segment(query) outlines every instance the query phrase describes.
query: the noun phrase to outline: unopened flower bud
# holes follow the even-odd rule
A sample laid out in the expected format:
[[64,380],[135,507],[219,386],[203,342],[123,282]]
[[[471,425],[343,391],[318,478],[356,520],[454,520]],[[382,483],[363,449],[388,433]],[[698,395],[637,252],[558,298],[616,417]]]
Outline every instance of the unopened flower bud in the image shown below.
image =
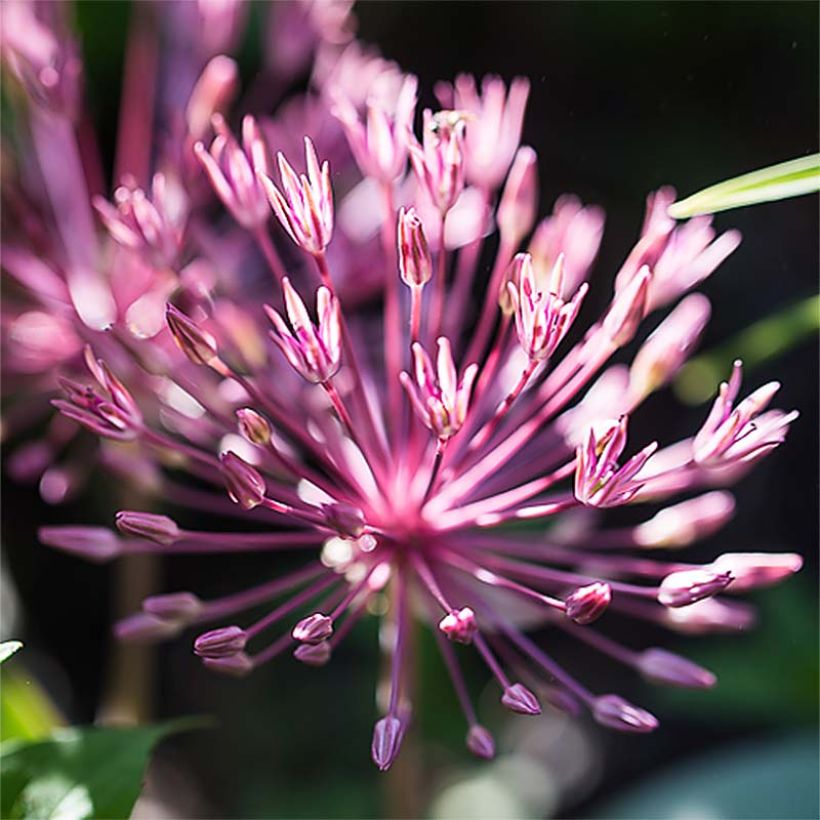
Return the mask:
[[658,725],[657,719],[649,712],[633,705],[619,696],[611,694],[597,697],[592,706],[593,715],[596,721],[602,725],[620,731],[639,733],[647,733],[656,729]]
[[240,433],[247,441],[260,446],[266,446],[270,443],[271,437],[271,429],[270,425],[266,419],[254,410],[249,408],[240,408],[236,413]]
[[88,560],[101,563],[108,561],[122,553],[122,543],[118,536],[111,530],[103,527],[79,526],[49,526],[38,529],[38,536],[41,543],[79,556]]
[[266,490],[266,485],[264,480],[258,472],[232,451],[228,451],[220,455],[223,475],[228,493],[231,499],[244,509],[249,510],[257,506],[263,501]]
[[139,612],[117,622],[114,626],[114,634],[117,639],[130,643],[152,643],[174,637],[181,631],[183,625],[173,620],[169,620],[149,613]]
[[234,60],[224,55],[217,55],[209,61],[203,70],[192,91],[186,109],[186,121],[189,134],[194,141],[203,138],[209,128],[213,115],[220,112],[229,104],[235,93],[238,82],[238,66]]
[[[499,307],[504,315],[511,316],[516,312],[516,303],[513,298],[513,292],[518,289],[522,278],[522,274],[526,275],[527,271],[532,270],[532,256],[528,253],[517,253],[508,266],[501,281],[498,294]],[[513,291],[510,290],[509,285],[513,286]]]
[[303,643],[294,650],[293,655],[299,661],[309,666],[319,667],[325,665],[330,659],[332,652],[331,645],[326,640],[316,644]]
[[371,753],[373,761],[381,771],[387,771],[398,755],[404,732],[403,724],[398,718],[389,715],[379,720],[375,725],[371,747]]
[[708,321],[711,311],[709,299],[700,294],[691,294],[680,303],[648,338],[636,354],[630,369],[630,391],[637,400],[655,391],[675,376],[691,353]]
[[308,381],[314,383],[326,383],[339,371],[341,359],[341,322],[338,299],[323,285],[317,290],[316,301],[318,322],[315,327],[302,300],[285,276],[282,283],[290,328],[276,310],[266,306],[265,310],[274,327],[271,337],[293,368]]
[[218,628],[204,633],[197,637],[194,643],[194,652],[201,657],[219,659],[231,657],[243,651],[248,639],[247,633],[238,626],[233,625],[226,627]]
[[478,725],[473,725],[469,729],[466,740],[466,744],[469,751],[476,756],[482,759],[489,760],[494,758],[495,754],[495,742],[491,733],[485,727]]
[[734,511],[735,505],[733,496],[727,492],[715,491],[682,502],[661,510],[649,520],[637,526],[632,533],[635,541],[640,547],[651,548],[659,547],[668,548],[685,547],[697,540],[705,538],[718,531],[731,517]]
[[253,669],[254,665],[252,660],[245,652],[241,651],[235,654],[224,657],[203,657],[203,663],[209,670],[234,677],[246,677]]
[[538,187],[537,162],[537,154],[530,146],[522,146],[517,151],[504,188],[497,210],[496,218],[502,239],[515,247],[533,227],[537,213]]
[[163,619],[189,623],[203,612],[203,603],[198,597],[188,591],[151,596],[144,600],[142,606],[144,612]]
[[668,608],[663,613],[664,625],[682,634],[702,635],[717,632],[731,632],[747,630],[753,626],[756,620],[756,613],[753,607],[737,601],[728,601],[712,598],[708,598],[682,608]]
[[465,607],[460,610],[454,610],[447,614],[438,624],[438,628],[452,641],[464,644],[470,644],[477,629],[476,619],[473,610],[468,607]]
[[415,209],[411,208],[406,211],[402,208],[399,213],[398,224],[398,261],[400,274],[404,283],[410,287],[421,287],[432,278],[432,261],[422,222]]
[[169,328],[178,347],[193,363],[201,365],[210,365],[217,356],[217,347],[215,339],[208,333],[199,328],[193,321],[174,306],[168,303],[166,314],[166,318]]
[[611,600],[611,589],[608,583],[597,582],[590,585],[578,588],[566,598],[566,616],[579,625],[586,625],[598,619],[608,607]]
[[365,521],[364,513],[360,508],[345,502],[322,503],[321,508],[324,514],[326,523],[343,537],[356,539],[360,537],[364,531]]
[[616,293],[603,324],[605,330],[616,347],[621,347],[627,344],[634,336],[646,312],[647,296],[652,276],[648,268],[644,266],[624,289]]
[[802,556],[794,553],[728,553],[720,556],[708,565],[707,569],[717,573],[731,574],[733,580],[731,589],[732,593],[743,592],[752,589],[774,585],[800,570],[803,564]]
[[657,683],[687,688],[705,689],[714,686],[717,680],[714,674],[688,659],[659,648],[650,648],[640,653],[637,660],[637,667],[643,676],[650,681]]
[[658,590],[657,599],[662,605],[670,607],[683,607],[712,596],[722,591],[732,582],[734,576],[729,572],[717,573],[705,568],[673,572],[664,578]]
[[536,696],[526,687],[520,683],[514,683],[505,689],[501,699],[502,705],[514,712],[527,715],[537,715],[541,713],[541,706]]
[[328,639],[333,633],[333,620],[329,617],[320,613],[315,613],[299,621],[292,630],[292,637],[297,641],[308,644],[317,644]]
[[178,526],[172,519],[167,516],[149,513],[129,511],[118,511],[115,517],[115,523],[118,529],[124,534],[147,539],[161,545],[169,545],[178,540],[180,533]]

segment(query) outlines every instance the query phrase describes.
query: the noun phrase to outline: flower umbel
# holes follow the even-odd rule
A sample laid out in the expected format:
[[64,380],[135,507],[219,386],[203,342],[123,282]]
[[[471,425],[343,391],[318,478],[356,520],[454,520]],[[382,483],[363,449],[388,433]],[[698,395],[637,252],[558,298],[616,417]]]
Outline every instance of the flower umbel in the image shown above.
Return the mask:
[[[371,745],[372,759],[381,770],[391,767],[413,722],[411,629],[416,615],[432,628],[465,717],[467,749],[480,758],[492,758],[496,744],[477,716],[458,660],[461,652],[475,652],[495,682],[501,705],[520,715],[537,715],[547,706],[587,712],[602,726],[638,734],[656,729],[657,718],[606,689],[594,691],[545,652],[523,624],[535,624],[569,633],[582,651],[596,651],[655,683],[708,689],[716,681],[709,671],[663,649],[622,645],[608,635],[612,619],[630,616],[688,634],[750,627],[752,610],[726,595],[779,582],[800,569],[800,556],[744,552],[700,564],[678,560],[675,550],[714,533],[730,519],[735,503],[725,487],[782,442],[796,414],[768,409],[779,385],[767,384],[739,402],[738,363],[698,434],[681,442],[633,450],[626,438],[645,443],[634,413],[683,366],[711,312],[706,297],[689,293],[739,244],[735,231],[717,236],[707,216],[679,226],[667,217],[668,188],[650,196],[642,235],[615,275],[612,296],[597,317],[585,295],[602,234],[602,211],[563,196],[527,241],[538,214],[537,155],[520,143],[528,81],[465,77],[435,89],[446,111],[425,113],[422,145],[411,137],[418,81],[351,43],[349,9],[299,6],[298,71],[318,53],[311,90],[265,116],[243,118],[241,144],[227,125],[237,66],[219,51],[232,47],[241,18],[188,4],[204,36],[195,55],[166,3],[155,9],[189,86],[168,89],[169,107],[187,117],[162,114],[164,141],[147,134],[150,111],[132,115],[120,165],[126,184],[95,204],[108,231],[97,231],[73,123],[77,68],[70,45],[37,16],[24,20],[33,32],[47,27],[43,53],[25,53],[23,40],[6,44],[4,55],[29,98],[19,118],[35,133],[32,151],[46,190],[32,189],[27,175],[13,178],[12,212],[20,239],[3,257],[22,297],[10,307],[8,371],[26,381],[32,400],[51,398],[56,370],[64,393],[48,435],[15,457],[18,473],[39,474],[80,425],[99,435],[102,462],[149,496],[184,509],[173,518],[157,508],[119,511],[115,527],[43,527],[42,542],[98,562],[133,553],[187,554],[291,551],[309,557],[299,569],[278,570],[249,588],[204,600],[186,589],[151,596],[115,629],[123,640],[159,640],[194,629],[193,651],[211,671],[241,677],[286,654],[307,667],[328,665],[362,617],[381,617],[387,670]],[[652,503],[642,522],[620,529],[589,519],[593,509]],[[188,528],[201,511],[244,519],[241,527],[212,530]],[[646,339],[644,318],[682,298],[679,303]],[[283,49],[271,49],[282,88],[291,87]],[[288,163],[305,145],[305,175]],[[617,352],[633,353],[632,366],[609,363]],[[301,297],[315,292],[315,318]],[[267,173],[276,152],[280,182]],[[42,223],[42,197],[54,217]],[[495,223],[500,242],[486,241]]]

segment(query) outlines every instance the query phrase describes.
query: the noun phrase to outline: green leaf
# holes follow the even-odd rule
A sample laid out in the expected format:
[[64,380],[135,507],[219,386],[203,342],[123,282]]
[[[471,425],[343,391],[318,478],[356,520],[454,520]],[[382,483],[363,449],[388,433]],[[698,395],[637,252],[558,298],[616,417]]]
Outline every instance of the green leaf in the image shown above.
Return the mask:
[[46,737],[57,728],[66,725],[57,709],[39,683],[28,674],[19,669],[3,671],[0,692],[0,741],[12,739],[38,740]]
[[23,647],[22,641],[11,640],[0,643],[0,664],[5,661]]
[[48,739],[37,741],[13,740],[0,744],[0,814],[8,820],[19,818],[102,818],[116,820],[128,818],[139,794],[149,754],[156,743],[169,734],[206,725],[202,719],[189,718],[151,726],[128,728],[70,728],[55,731]]
[[668,210],[669,216],[676,219],[683,219],[702,214],[713,213],[729,209],[798,196],[820,191],[820,153],[785,162],[742,175],[707,188],[671,205]]

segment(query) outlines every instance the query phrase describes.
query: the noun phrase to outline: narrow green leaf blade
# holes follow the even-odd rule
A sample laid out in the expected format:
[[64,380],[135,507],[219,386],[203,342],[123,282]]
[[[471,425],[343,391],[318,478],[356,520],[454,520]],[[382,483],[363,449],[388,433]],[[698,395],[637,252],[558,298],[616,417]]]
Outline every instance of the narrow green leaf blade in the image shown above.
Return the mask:
[[11,640],[0,643],[0,663],[4,662],[23,647],[22,641]]
[[0,773],[2,788],[0,796],[0,814],[9,820],[20,818],[105,818],[109,820],[124,820],[129,817],[139,794],[149,754],[157,742],[169,734],[206,725],[201,719],[184,719],[151,726],[128,728],[103,728],[83,727],[58,730],[47,739],[38,741],[13,740],[0,744]]
[[713,213],[734,208],[803,195],[820,191],[820,154],[814,154],[757,170],[711,186],[671,205],[667,211],[672,218],[683,219],[702,214]]

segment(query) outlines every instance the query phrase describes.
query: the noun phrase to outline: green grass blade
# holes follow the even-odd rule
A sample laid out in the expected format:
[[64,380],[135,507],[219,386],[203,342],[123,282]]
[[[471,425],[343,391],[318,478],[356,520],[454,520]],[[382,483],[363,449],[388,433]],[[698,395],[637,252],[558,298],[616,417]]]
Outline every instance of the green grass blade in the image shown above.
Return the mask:
[[672,218],[683,219],[702,214],[713,213],[729,209],[808,194],[820,191],[820,154],[813,154],[745,174],[709,187],[671,205],[667,211]]

